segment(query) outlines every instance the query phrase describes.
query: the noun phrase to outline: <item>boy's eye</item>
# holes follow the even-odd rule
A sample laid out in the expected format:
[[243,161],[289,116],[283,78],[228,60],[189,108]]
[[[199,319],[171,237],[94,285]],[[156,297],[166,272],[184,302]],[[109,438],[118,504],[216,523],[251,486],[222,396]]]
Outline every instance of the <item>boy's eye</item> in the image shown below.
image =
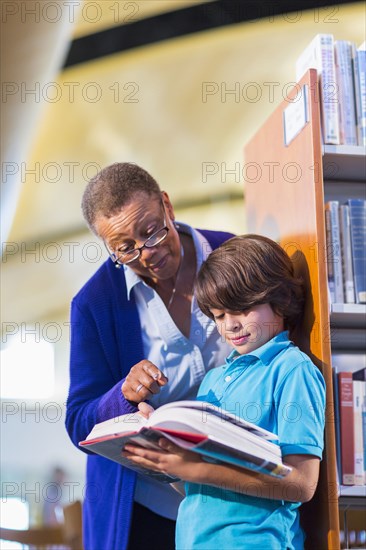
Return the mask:
[[214,315],[214,320],[217,321],[221,320],[223,319],[225,314],[223,313],[218,314]]

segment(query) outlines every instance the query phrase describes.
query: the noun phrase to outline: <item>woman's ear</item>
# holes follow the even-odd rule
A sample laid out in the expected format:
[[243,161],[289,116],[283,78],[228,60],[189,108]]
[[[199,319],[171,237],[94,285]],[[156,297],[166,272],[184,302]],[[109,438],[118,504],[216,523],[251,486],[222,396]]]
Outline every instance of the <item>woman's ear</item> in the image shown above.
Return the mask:
[[169,197],[168,193],[164,191],[161,191],[162,200],[166,211],[171,221],[173,221],[175,220],[175,216],[174,209]]

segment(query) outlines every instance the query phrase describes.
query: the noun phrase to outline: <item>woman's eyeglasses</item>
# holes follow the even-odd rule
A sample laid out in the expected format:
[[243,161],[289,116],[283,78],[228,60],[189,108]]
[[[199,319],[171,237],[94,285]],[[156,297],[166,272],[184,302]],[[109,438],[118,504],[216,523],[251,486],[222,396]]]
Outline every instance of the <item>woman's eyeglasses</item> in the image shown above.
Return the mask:
[[166,218],[164,205],[162,201],[161,202],[164,213],[163,227],[155,232],[146,240],[142,246],[133,248],[125,251],[121,251],[117,249],[115,252],[110,250],[108,246],[104,243],[110,257],[118,269],[121,265],[125,265],[137,260],[140,256],[143,249],[146,248],[152,248],[158,245],[167,237],[169,230],[168,226],[166,224]]

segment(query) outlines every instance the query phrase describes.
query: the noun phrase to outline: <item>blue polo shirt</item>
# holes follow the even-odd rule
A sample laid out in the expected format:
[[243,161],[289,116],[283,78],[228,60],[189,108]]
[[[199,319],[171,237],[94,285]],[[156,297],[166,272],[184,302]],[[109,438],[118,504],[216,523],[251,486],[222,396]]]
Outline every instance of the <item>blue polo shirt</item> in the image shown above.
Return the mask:
[[[234,349],[228,357],[224,365],[208,372],[200,386],[197,398],[221,407],[278,435],[283,457],[289,454],[307,454],[322,458],[325,402],[325,384],[322,374],[306,355],[288,339],[288,332],[284,331],[262,346],[249,354],[239,355]],[[303,533],[299,524],[298,502],[289,502],[286,498],[296,499],[296,487],[292,487],[290,496],[284,495],[284,500],[270,500],[260,496],[254,497],[228,490],[224,487],[218,488],[206,485],[186,483],[186,497],[179,507],[176,538],[176,550],[233,550],[276,549],[290,550],[303,548]]]

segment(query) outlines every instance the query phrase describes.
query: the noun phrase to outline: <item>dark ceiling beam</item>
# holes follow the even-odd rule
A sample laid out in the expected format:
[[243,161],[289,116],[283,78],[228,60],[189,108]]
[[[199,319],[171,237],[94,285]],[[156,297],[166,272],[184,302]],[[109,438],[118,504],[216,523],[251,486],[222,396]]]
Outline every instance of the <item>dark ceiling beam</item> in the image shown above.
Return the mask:
[[[314,10],[314,18],[328,18],[330,23],[337,18],[337,11],[340,5],[355,3],[349,0],[335,4],[333,0],[264,0],[260,2],[256,0],[217,0],[159,14],[154,16],[133,21],[129,19],[127,12],[122,18],[123,23],[102,31],[75,39],[71,44],[65,63],[64,68],[135,48],[195,33],[248,21],[263,20],[273,21],[275,16],[284,15],[289,22],[296,22],[296,18],[301,17],[301,12]],[[138,2],[130,2],[132,8],[134,4],[138,10]]]

